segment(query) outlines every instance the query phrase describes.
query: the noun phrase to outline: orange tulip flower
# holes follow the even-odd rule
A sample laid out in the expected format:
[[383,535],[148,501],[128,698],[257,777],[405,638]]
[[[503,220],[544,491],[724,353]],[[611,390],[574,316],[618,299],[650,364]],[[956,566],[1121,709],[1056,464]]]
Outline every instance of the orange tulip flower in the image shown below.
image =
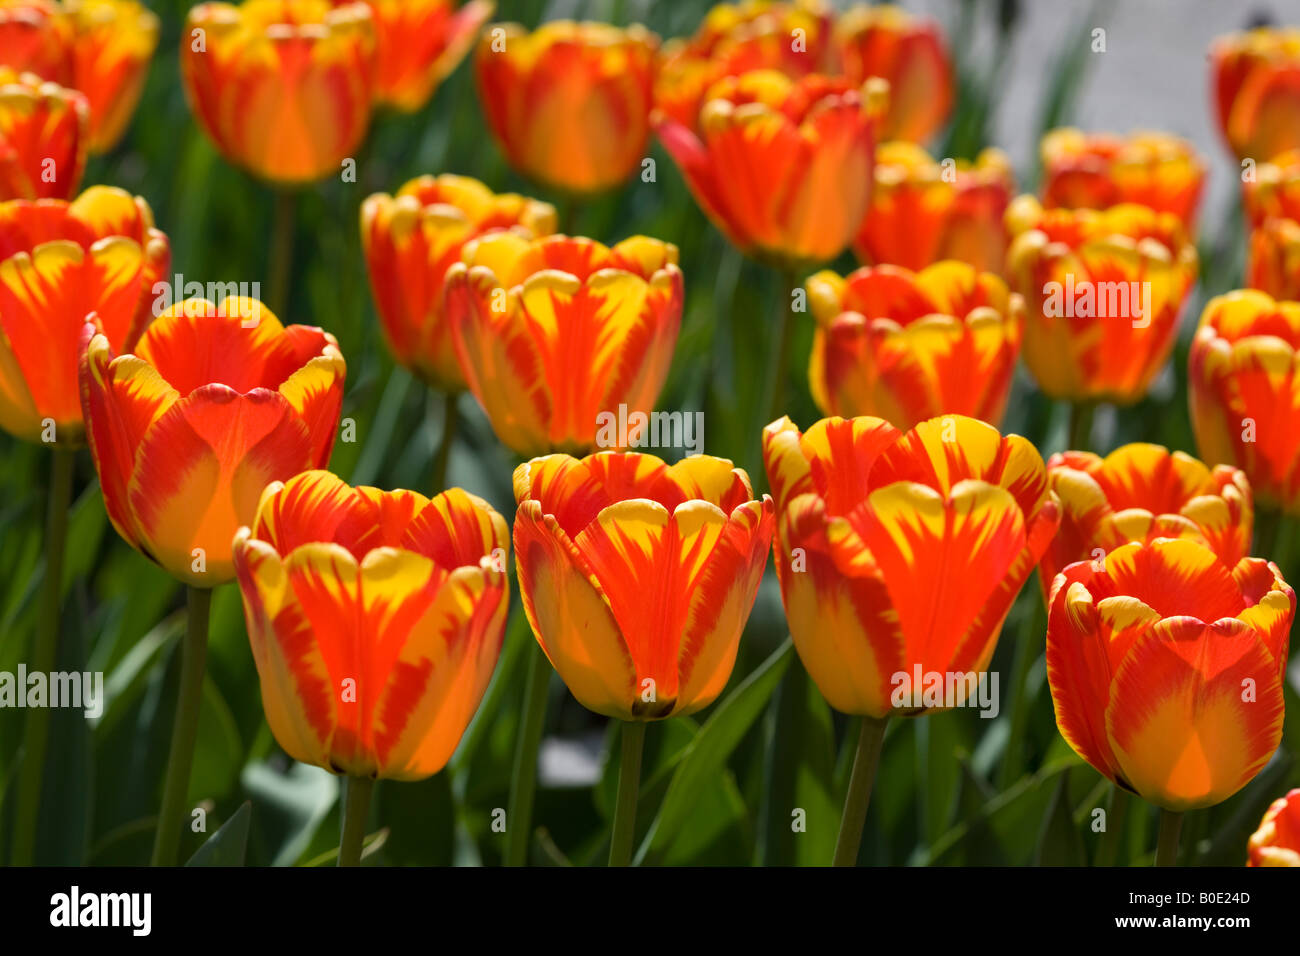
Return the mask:
[[152,213],[145,201],[116,188],[94,186],[70,203],[58,200],[0,202],[0,427],[23,440],[81,444],[85,433],[78,381],[78,358],[82,332],[88,313],[98,313],[108,347],[131,351],[153,315],[151,290],[171,266],[168,238],[154,227]]
[[1258,163],[1300,146],[1300,30],[1261,28],[1218,38],[1211,50],[1214,94],[1220,130],[1230,149],[1241,159],[1252,158]]
[[984,673],[991,658],[1007,611],[1056,531],[1060,504],[1049,489],[1043,461],[1030,442],[1018,436],[1002,437],[992,425],[956,415],[929,420],[904,433],[879,418],[823,419],[802,434],[787,417],[765,427],[762,451],[778,511],[775,560],[788,622],[800,659],[830,705],[841,712],[879,718],[949,708],[963,701],[919,702],[913,675]]
[[1247,270],[1247,284],[1279,299],[1292,300],[1300,299],[1300,149],[1294,149],[1257,166],[1253,180],[1247,180],[1243,188],[1244,203],[1251,229]]
[[0,0],[0,63],[18,72],[30,72],[63,86],[72,86],[73,76],[70,55],[73,40],[71,23],[54,0]]
[[0,67],[0,199],[68,199],[77,193],[87,157],[89,111],[85,97],[78,91],[64,88],[30,73],[18,74],[6,67]]
[[1177,217],[1134,204],[1123,204],[1104,210],[1044,210],[1032,196],[1021,196],[1009,206],[1006,219],[1014,238],[1007,255],[1010,284],[1026,298],[1024,357],[1041,390],[1052,398],[1076,401],[1108,401],[1127,405],[1140,400],[1167,360],[1174,343],[1179,313],[1197,276],[1197,252]]
[[509,542],[505,520],[484,501],[456,487],[429,499],[415,492],[349,486],[327,471],[311,471],[269,485],[261,495],[252,523],[235,534],[233,556],[268,724],[281,747],[294,759],[343,775],[416,781],[439,771],[450,758],[486,690],[501,649],[509,591],[504,565]]
[[149,64],[158,43],[159,23],[158,17],[136,0],[65,0],[64,5],[72,22],[73,32],[72,57],[72,84],[87,97],[90,107],[90,151],[97,154],[108,151],[120,140],[134,112],[143,89]]
[[397,361],[434,386],[451,392],[465,387],[444,309],[444,277],[449,266],[459,260],[466,241],[492,232],[510,228],[529,238],[553,233],[557,222],[553,206],[515,194],[494,194],[478,180],[454,175],[422,176],[405,184],[394,197],[376,193],[363,203],[361,215],[362,238],[375,304],[391,350]]
[[982,271],[1002,272],[1007,241],[1003,218],[1016,187],[1008,157],[998,149],[985,149],[974,163],[953,160],[951,165],[936,163],[920,146],[906,142],[897,141],[881,144],[876,153],[873,190],[869,209],[854,240],[854,250],[861,261],[874,264],[891,263],[916,271],[943,259],[959,259]]
[[182,78],[194,116],[217,148],[230,161],[269,181],[289,183],[310,182],[341,171],[343,161],[352,158],[365,136],[371,110],[374,37],[370,10],[363,2],[332,8],[327,0],[247,0],[241,5],[202,3],[190,10],[182,37],[181,56]]
[[863,267],[843,278],[831,271],[819,272],[806,281],[811,310],[817,322],[809,371],[809,384],[813,398],[825,415],[852,417],[865,414],[884,418],[902,430],[944,413],[967,415],[998,424],[1005,406],[1020,345],[1024,302],[997,276],[956,261],[944,261],[915,273],[896,266]]
[[601,413],[617,414],[620,405],[647,414],[652,411],[667,375],[679,329],[684,286],[675,246],[638,235],[609,248],[589,239],[555,235],[533,240],[513,231],[499,231],[466,243],[462,262],[450,266],[445,277],[447,317],[462,372],[502,443],[524,456],[555,450],[590,450],[596,445]]
[[868,209],[875,139],[874,129],[885,91],[880,81],[870,81],[861,90],[816,74],[795,82],[776,71],[762,70],[722,79],[710,90],[699,120],[700,134],[666,116],[656,115],[656,131],[681,170],[694,196],[711,220],[742,251],[766,262],[796,268],[831,260],[845,250]]
[[1300,303],[1277,301],[1258,290],[1238,290],[1212,299],[1205,307],[1189,355],[1189,395],[1192,423],[1200,453],[1207,462],[1232,464],[1245,472],[1258,502],[1300,514],[1300,384],[1297,368],[1300,364]]
[[1074,563],[1058,574],[1052,585],[1047,640],[1047,670],[1059,731],[1076,753],[1113,782],[1161,808],[1178,812],[1215,805],[1236,793],[1267,763],[1281,740],[1288,634],[1295,608],[1295,595],[1272,563],[1248,557],[1231,567],[1195,540],[1158,539],[1150,543],[1126,543],[1098,561]]
[[1126,137],[1105,133],[1086,133],[1074,128],[1060,128],[1047,133],[1039,144],[1044,174],[1043,203],[1047,208],[1075,208],[1104,209],[1123,203],[1135,203],[1175,215],[1191,232],[1195,225],[1207,168],[1188,140],[1157,132],[1135,132]]
[[616,187],[636,171],[645,157],[658,37],[637,25],[621,29],[604,23],[550,21],[530,34],[517,24],[494,24],[480,39],[475,63],[482,105],[490,128],[510,164],[523,174],[550,187],[576,194],[589,194]]
[[314,327],[284,325],[257,300],[228,298],[220,306],[194,298],[171,306],[150,326],[131,353],[117,355],[97,316],[86,324],[80,374],[83,405],[93,457],[100,476],[106,509],[115,528],[128,543],[185,583],[206,589],[233,579],[231,544],[236,529],[253,520],[262,490],[270,483],[328,464],[340,413],[345,366],[334,337]]
[[890,86],[889,104],[880,129],[881,139],[921,142],[935,134],[946,122],[953,105],[953,71],[940,29],[933,20],[914,17],[897,6],[860,4],[849,9],[837,20],[834,30],[834,43],[844,74],[851,83],[858,85],[873,77],[883,78]]
[[1262,819],[1259,827],[1249,840],[1247,867],[1275,866],[1300,867],[1300,788],[1296,788],[1272,803]]
[[523,609],[544,652],[577,700],[593,712],[626,720],[652,720],[696,712],[716,699],[731,676],[741,632],[757,595],[771,541],[773,517],[771,497],[754,501],[748,475],[727,460],[695,455],[670,466],[650,455],[605,452],[578,460],[563,454],[534,459],[516,468],[514,482],[518,510],[513,535]]

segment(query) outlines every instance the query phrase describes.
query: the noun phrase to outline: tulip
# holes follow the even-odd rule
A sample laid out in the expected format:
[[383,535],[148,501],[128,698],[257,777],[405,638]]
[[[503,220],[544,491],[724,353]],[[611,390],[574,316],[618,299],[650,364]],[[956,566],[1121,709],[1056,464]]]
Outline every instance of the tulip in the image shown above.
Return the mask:
[[684,289],[675,246],[645,237],[633,237],[608,248],[589,239],[556,235],[531,240],[515,231],[498,231],[467,242],[460,261],[446,270],[446,313],[462,372],[501,441],[520,455],[591,450],[601,438],[600,416],[617,413],[620,405],[646,413],[652,411],[669,368],[680,323]]
[[142,93],[149,64],[158,43],[159,23],[158,17],[136,0],[65,0],[64,5],[72,24],[72,84],[88,98],[90,109],[90,151],[96,154],[107,152],[121,139]]
[[1262,819],[1259,827],[1249,840],[1247,867],[1270,866],[1300,867],[1300,788],[1296,788],[1272,803]]
[[1187,140],[1157,132],[1136,132],[1126,137],[1105,133],[1086,134],[1075,128],[1059,128],[1044,135],[1039,148],[1044,172],[1043,203],[1047,208],[1084,208],[1101,210],[1124,203],[1135,203],[1175,215],[1191,233],[1195,225],[1206,174],[1205,165]]
[[480,39],[475,64],[481,100],[490,129],[512,167],[535,181],[571,194],[592,194],[618,186],[638,169],[645,156],[658,38],[638,25],[620,29],[603,23],[551,21],[530,34],[517,24],[494,24]]
[[984,149],[973,164],[960,159],[947,166],[934,161],[922,148],[906,141],[883,143],[876,152],[873,189],[869,209],[854,240],[854,250],[860,260],[872,264],[891,263],[916,271],[943,259],[959,259],[984,272],[1002,272],[1007,241],[1003,218],[1016,186],[1009,159],[999,149]]
[[1293,300],[1300,299],[1300,149],[1294,149],[1258,166],[1253,181],[1247,181],[1243,187],[1244,203],[1251,229],[1246,283],[1278,299]]
[[0,67],[0,199],[68,199],[76,194],[85,166],[87,151],[87,128],[89,113],[86,99],[81,93],[41,79],[32,73],[19,74],[7,67]]
[[52,0],[0,0],[0,62],[18,72],[31,72],[44,79],[66,86],[73,82],[70,55],[73,40],[71,25],[57,3]]
[[1211,50],[1213,88],[1220,131],[1229,147],[1240,159],[1252,158],[1259,163],[1300,145],[1300,30],[1261,28],[1218,38]]
[[810,390],[822,413],[833,416],[877,415],[903,430],[944,413],[968,415],[997,425],[1004,410],[1020,345],[1024,301],[998,277],[957,261],[943,261],[915,273],[896,266],[863,267],[843,278],[828,270],[807,279],[809,304],[817,323],[809,372]]

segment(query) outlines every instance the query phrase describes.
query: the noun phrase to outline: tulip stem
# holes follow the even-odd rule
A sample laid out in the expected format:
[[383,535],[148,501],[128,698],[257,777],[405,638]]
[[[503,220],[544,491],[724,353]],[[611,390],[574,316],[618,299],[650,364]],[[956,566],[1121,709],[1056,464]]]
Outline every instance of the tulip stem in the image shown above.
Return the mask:
[[451,449],[455,441],[458,427],[457,401],[458,393],[445,390],[442,394],[443,402],[443,412],[442,429],[439,441],[439,446],[434,456],[432,470],[432,494],[437,495],[446,489],[447,473]]
[[1176,866],[1179,839],[1184,813],[1161,809],[1160,814],[1158,843],[1155,860],[1155,865],[1159,867]]
[[359,867],[374,783],[373,778],[358,776],[348,776],[343,779],[344,801],[340,844],[337,862],[338,867]]
[[1095,860],[1095,866],[1115,866],[1119,857],[1119,849],[1123,841],[1128,808],[1131,801],[1130,794],[1117,784],[1112,786],[1112,795],[1106,821],[1106,829]]
[[526,864],[537,775],[538,754],[544,726],[551,666],[540,647],[532,642],[526,688],[512,774],[507,821],[507,848],[505,862],[506,866],[521,866]]
[[1014,691],[1011,707],[1009,732],[1001,770],[1001,783],[1004,790],[1020,778],[1025,768],[1024,742],[1031,702],[1028,698],[1028,676],[1044,647],[1046,630],[1045,609],[1042,601],[1035,598],[1029,611],[1025,614],[1014,650],[1012,684]]
[[621,757],[615,813],[611,834],[609,861],[609,867],[621,867],[629,865],[635,833],[636,814],[646,722],[640,721],[622,722],[620,729],[621,745]]
[[1256,514],[1252,555],[1277,563],[1285,575],[1286,570],[1276,558],[1279,530],[1283,520],[1283,515],[1279,510],[1261,507]]
[[182,649],[179,695],[174,720],[161,807],[159,813],[151,862],[152,866],[175,866],[183,827],[184,806],[187,799],[200,711],[207,652],[210,610],[212,590],[191,585],[187,590],[187,628]]
[[798,284],[797,273],[792,269],[782,271],[777,293],[782,297],[778,300],[775,320],[777,325],[773,340],[773,350],[769,358],[767,381],[769,396],[769,405],[767,417],[760,425],[760,429],[785,414],[786,385],[789,369],[788,355],[791,345],[792,324],[791,319],[791,294]]
[[294,192],[286,188],[276,188],[275,193],[268,278],[268,294],[266,303],[277,318],[287,323],[288,292],[291,279],[295,231],[295,214],[296,198]]
[[858,744],[847,793],[832,865],[839,867],[856,865],[864,827],[882,747],[883,739],[888,719],[863,716]]
[[[69,512],[71,505],[75,452],[64,446],[56,445],[52,450],[50,488],[48,496],[44,536],[45,564],[37,633],[32,658],[33,673],[49,674],[56,667],[60,634],[60,601]],[[33,862],[51,714],[50,707],[37,707],[28,712],[25,728],[21,774],[18,780],[14,821],[14,842],[11,861],[14,866],[30,866]]]
[[1069,418],[1069,450],[1082,451],[1089,451],[1095,406],[1092,402],[1071,402]]

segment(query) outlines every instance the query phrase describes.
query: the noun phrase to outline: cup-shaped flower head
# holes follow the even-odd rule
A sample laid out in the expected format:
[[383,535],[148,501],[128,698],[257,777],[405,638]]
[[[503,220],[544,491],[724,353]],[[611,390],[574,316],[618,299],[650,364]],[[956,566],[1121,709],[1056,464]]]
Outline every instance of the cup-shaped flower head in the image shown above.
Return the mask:
[[1264,291],[1277,299],[1300,300],[1300,149],[1293,149],[1257,166],[1254,179],[1243,184],[1243,199],[1251,229],[1247,270],[1247,285]]
[[153,316],[151,288],[170,270],[170,249],[167,237],[155,227],[148,203],[116,188],[95,185],[71,202],[56,200],[0,202],[0,428],[26,440],[78,445],[85,437],[77,365],[87,314],[97,312],[109,348],[130,351]]
[[1020,345],[1024,301],[997,276],[956,261],[942,261],[915,273],[897,266],[863,267],[843,278],[831,271],[821,271],[807,280],[810,308],[817,322],[809,371],[810,392],[825,415],[845,417],[869,415],[885,419],[903,430],[941,414],[961,414],[998,424],[1004,410]]
[[491,678],[501,647],[509,596],[505,564],[509,543],[506,521],[484,501],[455,487],[429,499],[415,492],[349,486],[327,471],[309,471],[266,487],[250,523],[235,534],[233,555],[268,725],[281,747],[293,758],[339,774],[414,781],[438,772],[452,755]]
[[513,480],[518,508],[513,532],[521,594],[527,617],[544,652],[577,700],[591,711],[626,720],[652,720],[695,712],[714,701],[730,678],[742,630],[755,600],[771,543],[774,510],[770,496],[754,501],[748,475],[724,459],[694,455],[670,466],[650,454],[603,452],[580,460],[559,454],[534,459],[517,467]]
[[19,74],[7,67],[0,66],[0,199],[67,199],[76,194],[84,170],[88,147],[89,107],[82,93],[41,79],[32,73]]
[[234,578],[230,544],[237,529],[253,520],[264,487],[329,463],[340,412],[346,366],[333,337],[317,328],[283,324],[255,299],[227,298],[220,306],[201,299],[184,300],[161,312],[130,353],[118,355],[95,317],[86,324],[80,374],[82,401],[91,449],[101,482],[107,513],[117,531],[132,546],[186,584],[212,588]]
[[512,167],[535,181],[572,194],[591,194],[618,186],[638,169],[645,156],[658,37],[638,25],[622,28],[595,22],[549,21],[530,34],[517,24],[495,24],[481,35],[475,61],[480,96],[489,127]]
[[353,157],[365,134],[370,120],[375,40],[370,10],[363,2],[333,8],[327,0],[247,0],[239,6],[221,2],[204,2],[190,10],[181,39],[182,77],[191,109],[203,130],[226,159],[267,180],[286,183],[310,182],[341,171],[343,161]]
[[742,251],[762,261],[798,268],[831,260],[847,248],[868,210],[878,112],[888,93],[882,81],[871,80],[861,89],[815,73],[795,82],[777,71],[759,70],[720,80],[707,95],[696,130],[656,113],[656,131],[681,171],[694,197],[715,225]]
[[486,412],[498,439],[524,457],[555,451],[584,451],[596,448],[604,415],[619,415],[622,404],[631,412],[651,413],[668,372],[680,324],[684,288],[676,246],[645,237],[632,237],[610,248],[590,239],[557,235],[531,239],[515,231],[498,231],[466,243],[461,261],[446,271],[446,309],[460,366],[469,387]]
[[1224,464],[1211,468],[1185,453],[1154,444],[1134,443],[1120,447],[1103,458],[1087,451],[1068,451],[1051,456],[1048,463],[1049,484],[1063,505],[1061,527],[1040,563],[1040,580],[1045,598],[1057,574],[1075,561],[1098,559],[1120,545],[1132,542],[1150,542],[1159,537],[1192,539],[1212,550],[1228,568],[1234,566],[1249,553],[1253,528],[1253,497],[1244,472]]
[[[802,434],[787,417],[766,426],[762,449],[778,512],[774,556],[790,631],[802,662],[830,705],[844,713],[869,716],[910,715],[964,701],[923,702],[914,675],[983,675],[992,656],[1006,613],[1057,529],[1059,504],[1049,489],[1043,461],[1030,442],[1016,435],[1002,437],[992,425],[956,415],[926,421],[905,433],[879,418],[823,419]],[[959,692],[971,684],[956,680]]]
[[1300,788],[1296,788],[1274,801],[1267,810],[1258,828],[1249,840],[1247,867],[1271,866],[1300,867]]
[[1134,204],[1123,204],[1103,210],[1043,209],[1035,198],[1021,195],[1007,210],[1007,222],[1013,236],[1006,263],[1010,285],[1024,296],[1026,307],[1023,355],[1042,392],[1055,399],[1130,404],[1140,400],[1168,358],[1176,336],[1178,316],[1198,273],[1197,253],[1178,217]]
[[1217,804],[1237,792],[1268,762],[1282,738],[1283,686],[1295,595],[1272,563],[1247,557],[1231,567],[1195,540],[1161,538],[1147,544],[1135,542],[1117,548],[1098,561],[1076,562],[1057,575],[1052,585],[1046,650],[1047,670],[1059,731],[1077,754],[1110,780],[1160,807],[1179,812]]
[[1138,131],[1125,137],[1107,133],[1085,133],[1075,128],[1059,128],[1046,134],[1039,145],[1043,169],[1043,204],[1048,207],[1104,209],[1124,203],[1136,203],[1177,216],[1190,231],[1194,228],[1206,173],[1205,165],[1188,141],[1165,133]]
[[444,310],[444,278],[449,266],[459,261],[466,241],[488,233],[510,228],[529,238],[553,233],[557,222],[554,206],[515,194],[495,194],[475,179],[447,174],[439,176],[423,176],[407,182],[395,196],[376,194],[364,201],[361,214],[362,239],[375,303],[390,348],[397,361],[437,388],[456,391],[465,387]]
[[1220,37],[1211,48],[1212,82],[1220,131],[1229,147],[1240,159],[1252,158],[1258,163],[1300,146],[1300,29],[1258,29]]
[[98,154],[108,151],[120,140],[135,110],[145,83],[149,63],[157,46],[159,30],[159,18],[137,0],[65,0],[64,5],[73,26],[72,84],[88,98],[90,109],[90,152]]
[[1210,300],[1203,313],[1189,355],[1189,398],[1192,422],[1199,452],[1206,462],[1231,464],[1245,472],[1257,501],[1295,514],[1300,511],[1300,303],[1277,301],[1259,290],[1237,290]]
[[931,137],[944,125],[953,106],[953,70],[940,29],[934,20],[912,16],[897,6],[860,4],[852,7],[836,20],[834,32],[834,46],[844,74],[853,84],[861,84],[872,76],[888,81],[890,94],[880,133],[882,139],[921,142]]
[[0,0],[0,62],[16,71],[33,73],[42,78],[63,85],[71,85],[73,80],[71,54],[73,38],[71,22],[54,0]]

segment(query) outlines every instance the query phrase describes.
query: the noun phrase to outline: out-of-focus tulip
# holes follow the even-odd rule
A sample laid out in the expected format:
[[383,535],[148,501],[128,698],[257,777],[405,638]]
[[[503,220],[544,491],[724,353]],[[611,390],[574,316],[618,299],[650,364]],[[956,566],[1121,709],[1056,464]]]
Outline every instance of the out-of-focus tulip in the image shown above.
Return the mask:
[[1139,131],[1123,137],[1108,133],[1086,133],[1074,128],[1060,128],[1045,134],[1040,145],[1043,173],[1043,204],[1048,207],[1103,209],[1124,203],[1136,203],[1177,216],[1191,232],[1195,225],[1206,173],[1205,165],[1187,140],[1163,133]]
[[1250,486],[1242,471],[1222,464],[1212,469],[1188,454],[1153,444],[1135,443],[1122,446],[1103,458],[1087,451],[1069,451],[1051,456],[1048,462],[1049,484],[1062,503],[1062,525],[1040,563],[1040,580],[1045,596],[1057,574],[1075,561],[1094,559],[1128,542],[1151,542],[1160,537],[1191,539],[1209,548],[1227,567],[1233,567],[1249,552],[1253,527],[1253,504]]
[[1058,527],[1059,503],[1048,487],[1043,461],[1030,442],[1016,435],[1002,437],[993,426],[959,415],[925,421],[905,434],[879,418],[823,419],[802,434],[786,417],[767,426],[763,438],[765,466],[778,507],[775,559],[788,621],[800,659],[830,705],[843,713],[872,716],[911,715],[961,704],[964,700],[922,705],[915,675],[984,674],[1008,610]]
[[291,183],[310,182],[341,171],[343,161],[353,157],[364,137],[370,120],[375,39],[369,7],[360,2],[334,8],[325,0],[247,0],[241,5],[203,2],[189,11],[181,41],[182,78],[194,116],[226,159],[269,181]]
[[902,430],[944,413],[966,415],[997,424],[1004,410],[1020,345],[1024,302],[997,275],[982,273],[964,263],[946,260],[915,273],[897,266],[863,267],[843,278],[826,270],[806,280],[810,307],[817,323],[809,371],[809,388],[823,414],[846,417],[869,415],[884,418]]
[[87,157],[89,111],[85,97],[78,91],[64,88],[29,73],[18,74],[6,67],[0,67],[0,199],[68,199],[77,193]]
[[361,207],[362,240],[375,302],[391,350],[398,362],[432,385],[443,390],[459,390],[465,386],[444,312],[444,277],[449,266],[460,259],[465,242],[488,233],[508,229],[528,238],[553,234],[557,222],[554,206],[515,194],[494,194],[483,184],[466,176],[422,176],[405,184],[395,196],[373,194]]
[[159,23],[157,16],[136,0],[65,0],[64,5],[73,27],[72,64],[72,84],[87,97],[90,108],[90,151],[97,154],[108,151],[120,140],[134,112],[144,86],[149,63],[158,43]]
[[1239,159],[1252,158],[1258,163],[1300,146],[1300,30],[1262,28],[1218,38],[1211,50],[1214,95],[1220,129],[1229,147]]
[[937,163],[918,145],[897,141],[881,144],[875,155],[874,184],[869,210],[854,241],[854,250],[861,261],[874,264],[893,263],[916,271],[944,259],[962,260],[983,271],[1002,272],[1007,242],[1003,216],[1015,190],[1014,174],[1007,156],[998,149],[985,149],[974,162],[954,161],[951,166]]
[[475,64],[482,104],[490,128],[510,164],[524,175],[556,189],[575,194],[589,194],[616,187],[636,171],[645,157],[658,37],[638,25],[622,28],[600,23],[551,20],[530,34],[517,24],[496,24],[480,38]]
[[1259,827],[1249,840],[1247,867],[1274,866],[1300,867],[1300,788],[1296,788],[1272,803],[1262,819]]
[[849,9],[837,20],[834,30],[834,46],[844,74],[851,83],[858,85],[873,77],[883,78],[889,83],[890,96],[880,131],[881,139],[921,142],[935,134],[946,122],[953,105],[953,71],[940,29],[934,20],[914,17],[897,6],[860,4]]
[[1217,804],[1239,791],[1267,762],[1281,741],[1288,634],[1295,608],[1295,595],[1272,563],[1249,557],[1230,567],[1204,546],[1192,540],[1158,539],[1149,544],[1130,543],[1113,550],[1100,561],[1077,562],[1064,569],[1052,584],[1047,641],[1047,669],[1059,731],[1077,754],[1112,781],[1164,809],[1179,812]]
[[515,469],[514,486],[518,509],[513,531],[521,595],[526,614],[541,647],[574,696],[591,711],[625,720],[653,720],[694,712],[710,704],[725,687],[733,667],[740,636],[755,599],[771,542],[774,511],[770,496],[754,501],[748,475],[727,460],[695,455],[670,466],[650,455],[605,452],[578,460],[562,454],[533,459]]
[[1300,299],[1300,149],[1294,149],[1257,166],[1253,180],[1247,180],[1243,187],[1243,198],[1251,229],[1247,270],[1247,285],[1264,291],[1275,298],[1289,300]]
[[502,443],[523,456],[594,449],[599,437],[598,415],[618,414],[620,405],[648,415],[653,409],[668,372],[680,324],[684,286],[676,246],[638,235],[609,248],[590,239],[556,235],[533,240],[514,231],[499,231],[466,243],[461,262],[450,266],[445,277],[447,315],[462,373]]
[[1140,400],[1167,360],[1174,343],[1179,313],[1197,276],[1198,262],[1195,247],[1176,216],[1129,203],[1102,210],[1044,210],[1033,196],[1021,196],[1008,207],[1006,220],[1013,237],[1007,258],[1009,282],[1025,297],[1026,309],[1023,355],[1041,390],[1052,398],[1076,401],[1106,401],[1127,405]]
[[81,444],[85,434],[78,381],[78,359],[83,328],[90,312],[98,313],[108,348],[131,351],[153,315],[151,289],[170,269],[170,249],[167,237],[153,225],[152,212],[145,201],[116,188],[94,186],[70,203],[58,200],[0,202],[0,428],[26,440]]
[[832,260],[848,246],[868,210],[875,140],[874,129],[887,91],[880,81],[871,80],[862,89],[816,74],[794,82],[776,71],[762,70],[722,79],[710,90],[700,116],[699,133],[665,116],[656,115],[656,131],[681,170],[696,200],[713,222],[741,251],[766,262],[791,269]]
[[80,373],[82,400],[91,450],[100,476],[107,513],[117,531],[131,545],[186,584],[208,589],[234,578],[230,544],[237,529],[253,521],[260,496],[267,484],[328,464],[340,415],[345,366],[334,337],[314,327],[284,325],[256,299],[228,298],[220,305],[194,298],[169,307],[150,325],[132,352],[117,356],[97,317],[86,323]]
[[1300,303],[1277,301],[1259,290],[1237,290],[1212,299],[1206,306],[1192,344],[1189,359],[1189,395],[1192,423],[1201,457],[1207,462],[1232,464],[1246,473],[1257,502],[1300,514],[1300,359]]
[[66,86],[71,85],[73,80],[71,56],[72,42],[71,23],[54,0],[0,0],[0,63],[19,72],[31,72],[42,78]]
[[344,775],[414,781],[438,772],[451,756],[490,681],[501,647],[509,592],[504,563],[509,545],[507,523],[486,502],[455,487],[430,499],[413,491],[352,487],[326,471],[311,471],[269,485],[261,495],[251,526],[238,529],[232,550],[268,724],[281,747],[294,759]]

